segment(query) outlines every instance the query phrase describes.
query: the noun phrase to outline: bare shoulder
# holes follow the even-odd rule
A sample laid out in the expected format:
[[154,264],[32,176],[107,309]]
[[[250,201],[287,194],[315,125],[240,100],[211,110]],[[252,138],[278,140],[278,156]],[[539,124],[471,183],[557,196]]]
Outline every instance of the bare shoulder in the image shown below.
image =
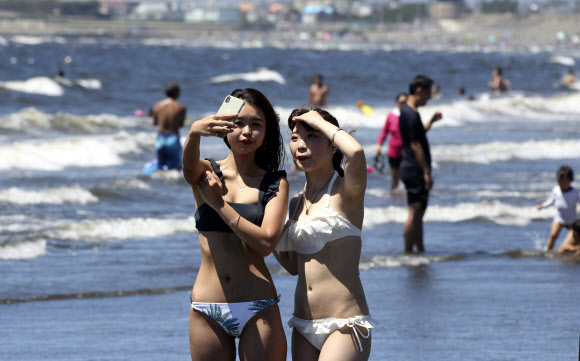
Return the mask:
[[168,104],[169,100],[168,98],[165,98],[159,101],[155,104],[154,109],[157,108],[159,108],[167,104]]

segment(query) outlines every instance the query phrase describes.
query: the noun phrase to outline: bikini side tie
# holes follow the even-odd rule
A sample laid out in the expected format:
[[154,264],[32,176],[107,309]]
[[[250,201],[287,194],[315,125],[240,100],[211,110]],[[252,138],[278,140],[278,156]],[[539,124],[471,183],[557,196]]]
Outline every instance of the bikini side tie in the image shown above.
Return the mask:
[[[369,338],[371,333],[370,329],[366,328],[364,322],[364,320],[359,320],[349,319],[348,322],[347,326],[352,328],[358,344],[359,346],[360,352],[362,352],[363,348],[360,340],[359,335],[364,338]],[[362,331],[361,331],[359,327],[363,328],[367,330],[367,334],[366,337]]]

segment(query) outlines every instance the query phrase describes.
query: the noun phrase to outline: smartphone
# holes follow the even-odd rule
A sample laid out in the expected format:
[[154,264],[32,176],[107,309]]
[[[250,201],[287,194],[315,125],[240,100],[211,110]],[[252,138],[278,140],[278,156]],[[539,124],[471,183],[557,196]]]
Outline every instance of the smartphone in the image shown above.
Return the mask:
[[[216,115],[231,114],[236,114],[240,112],[245,103],[245,101],[230,95],[226,96],[219,109]],[[235,118],[225,119],[227,121],[234,122]]]

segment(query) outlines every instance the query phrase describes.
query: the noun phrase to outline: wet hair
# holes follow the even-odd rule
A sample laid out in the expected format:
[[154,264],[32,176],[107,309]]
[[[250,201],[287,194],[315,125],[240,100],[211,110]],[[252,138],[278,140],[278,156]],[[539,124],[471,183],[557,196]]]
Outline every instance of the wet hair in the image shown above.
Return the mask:
[[[265,116],[266,126],[266,132],[264,140],[262,144],[256,151],[254,160],[259,167],[271,172],[278,171],[283,165],[285,157],[285,149],[279,125],[280,119],[278,115],[269,101],[260,91],[252,88],[247,88],[243,89],[237,89],[232,92],[231,95],[244,101],[252,106],[261,109]],[[231,149],[226,137],[224,137],[224,143]]]
[[415,94],[415,93],[418,88],[425,89],[431,89],[433,85],[433,80],[428,77],[424,75],[417,75],[411,82],[409,85],[409,94]]
[[180,88],[178,83],[174,82],[168,82],[165,86],[165,94],[169,97],[175,99],[179,98],[180,92]]
[[570,180],[568,181],[572,181],[574,180],[574,176],[573,171],[570,167],[566,165],[563,165],[558,169],[557,174],[557,180],[566,179]]
[[395,103],[398,102],[399,98],[403,96],[406,98],[408,97],[408,94],[404,92],[400,93],[397,95],[395,99]]
[[[293,121],[293,118],[306,113],[310,111],[316,111],[321,115],[323,119],[332,124],[338,127],[340,127],[337,119],[328,112],[317,106],[311,105],[304,105],[299,108],[294,109],[289,116],[288,121],[288,127],[293,131],[297,124],[297,123]],[[344,156],[341,151],[337,149],[332,159],[332,164],[334,169],[340,176],[344,176],[344,171],[342,167],[342,164]],[[315,129],[308,125],[309,124],[302,123],[302,126],[309,131]]]
[[497,73],[497,74],[501,76],[502,74],[502,68],[498,67],[495,67],[494,69]]

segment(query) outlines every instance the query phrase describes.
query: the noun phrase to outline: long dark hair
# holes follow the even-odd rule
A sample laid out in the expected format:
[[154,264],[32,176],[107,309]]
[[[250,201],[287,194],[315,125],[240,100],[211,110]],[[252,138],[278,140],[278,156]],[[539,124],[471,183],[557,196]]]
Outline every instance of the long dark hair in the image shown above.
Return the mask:
[[[293,121],[294,117],[304,114],[310,111],[316,111],[321,115],[323,119],[332,124],[338,127],[340,127],[337,119],[325,110],[317,106],[308,105],[304,105],[299,108],[294,109],[291,113],[288,119],[288,127],[293,131],[297,123]],[[332,164],[335,171],[337,171],[340,176],[344,176],[344,171],[342,167],[342,164],[344,156],[341,151],[337,149],[332,159]],[[302,125],[308,130],[313,130],[313,128],[303,122]]]
[[[280,120],[279,116],[275,111],[268,99],[258,90],[252,88],[236,89],[230,95],[241,99],[253,106],[262,110],[265,116],[266,124],[266,134],[262,145],[256,151],[254,160],[259,167],[271,172],[279,170],[283,165],[285,157],[285,150],[279,124]],[[224,141],[229,148],[231,148],[225,136]]]

